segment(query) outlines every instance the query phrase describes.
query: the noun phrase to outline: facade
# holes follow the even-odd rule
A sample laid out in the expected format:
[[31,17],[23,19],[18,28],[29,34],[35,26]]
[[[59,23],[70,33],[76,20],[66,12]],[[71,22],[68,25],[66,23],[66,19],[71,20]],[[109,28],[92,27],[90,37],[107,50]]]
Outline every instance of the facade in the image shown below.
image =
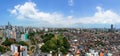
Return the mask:
[[111,24],[111,30],[113,30],[113,24]]
[[21,49],[20,56],[27,56],[27,46],[21,46],[20,49]]
[[8,38],[8,40],[11,36],[10,31],[11,33],[12,27],[11,25],[8,21],[8,25],[5,26],[4,34],[4,38]]
[[11,30],[10,34],[11,38],[17,39],[16,38],[16,31],[15,30]]
[[28,39],[28,33],[24,33],[26,34],[21,34],[21,41],[27,41]]
[[4,35],[4,30],[0,30],[0,37],[4,37],[4,36],[3,33]]
[[24,36],[26,42],[28,39],[28,33],[25,33]]
[[115,29],[112,23],[111,26],[110,31],[113,32],[114,32]]
[[21,41],[24,41],[25,40],[24,35],[25,34],[21,34]]
[[11,47],[12,55],[15,56],[27,56],[27,46],[23,46],[15,44],[12,44]]
[[16,31],[16,41],[20,41],[21,35],[19,31]]
[[12,30],[7,29],[5,30],[4,31],[4,38],[8,38],[8,40],[11,36],[10,35],[10,31]]
[[16,44],[14,44],[10,46],[12,48],[10,48],[12,52],[12,53],[17,52],[18,52],[18,48]]

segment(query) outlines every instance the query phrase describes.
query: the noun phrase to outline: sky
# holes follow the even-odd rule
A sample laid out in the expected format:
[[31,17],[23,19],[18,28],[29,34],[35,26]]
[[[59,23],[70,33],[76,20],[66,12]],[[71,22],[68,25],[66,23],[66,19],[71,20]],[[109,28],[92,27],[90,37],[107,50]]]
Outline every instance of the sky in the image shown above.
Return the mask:
[[120,4],[120,0],[0,0],[0,25],[5,25],[9,22],[13,25],[21,26],[25,26],[42,27],[64,27],[83,28],[109,28],[112,23],[116,28],[120,28]]

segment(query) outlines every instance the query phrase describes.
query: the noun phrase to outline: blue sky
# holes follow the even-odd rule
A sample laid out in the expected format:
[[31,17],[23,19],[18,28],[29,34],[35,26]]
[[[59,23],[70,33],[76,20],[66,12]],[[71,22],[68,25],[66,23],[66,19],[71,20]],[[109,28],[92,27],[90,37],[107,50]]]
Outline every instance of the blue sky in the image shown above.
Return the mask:
[[105,27],[109,27],[111,23],[115,25],[115,27],[119,27],[120,23],[120,4],[120,0],[0,0],[0,25],[4,25],[7,24],[8,20],[12,25],[32,26],[47,27],[91,27],[96,27],[100,28]]

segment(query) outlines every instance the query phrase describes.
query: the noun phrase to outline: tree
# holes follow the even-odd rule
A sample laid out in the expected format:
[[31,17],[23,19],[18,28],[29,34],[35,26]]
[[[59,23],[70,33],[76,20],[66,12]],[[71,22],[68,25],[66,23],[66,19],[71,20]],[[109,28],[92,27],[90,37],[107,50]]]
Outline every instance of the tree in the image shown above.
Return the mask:
[[53,36],[54,38],[54,34],[44,34],[46,35],[42,35],[41,38],[43,38],[43,41],[44,43],[51,39]]
[[[60,51],[64,54],[66,54],[67,53],[69,48],[70,48],[70,44],[69,44],[68,40],[61,35],[48,35],[50,34],[47,35],[42,39],[47,41],[43,42],[46,43],[41,47],[41,51],[44,52],[48,52],[53,51],[54,54],[58,52],[58,48],[60,48]],[[47,39],[46,40],[46,38],[47,38]],[[49,40],[48,41],[48,39],[49,39]]]
[[4,46],[0,46],[0,51],[1,53],[5,53],[6,52],[6,48]]
[[29,32],[28,35],[33,37],[35,34],[35,32]]
[[0,37],[1,40],[3,38],[1,37]]
[[9,39],[7,37],[6,39],[2,44],[6,46],[9,46],[15,42],[9,41]]
[[32,44],[35,45],[35,41],[33,37],[31,36],[29,36],[29,40],[30,39]]
[[17,43],[23,46],[28,46],[28,44],[26,43],[27,42],[21,41]]
[[63,45],[66,50],[68,50],[70,47],[70,45],[67,39],[65,38],[63,38]]

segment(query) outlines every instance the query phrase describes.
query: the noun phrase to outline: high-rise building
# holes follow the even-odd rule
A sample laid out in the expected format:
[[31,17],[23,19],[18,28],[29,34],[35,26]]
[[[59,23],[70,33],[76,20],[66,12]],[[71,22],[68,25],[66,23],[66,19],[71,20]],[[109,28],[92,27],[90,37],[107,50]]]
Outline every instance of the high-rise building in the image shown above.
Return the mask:
[[13,44],[12,43],[11,48],[12,53],[17,52],[18,52],[18,47],[17,46],[19,45]]
[[4,38],[10,38],[11,36],[10,35],[10,31],[11,30],[8,29],[4,30]]
[[21,34],[21,40],[23,41],[27,41],[28,39],[28,33],[23,33],[25,34]]
[[11,34],[12,26],[8,21],[8,25],[5,26],[4,34],[4,38],[11,38]]
[[16,31],[16,41],[20,41],[21,35],[19,31]]
[[110,31],[113,32],[114,32],[114,28],[113,24],[111,24],[111,28]]
[[113,24],[111,24],[111,30],[113,30]]
[[12,26],[8,21],[8,26],[7,24],[6,29],[12,30]]
[[27,46],[22,46],[23,52],[22,51],[22,56],[27,56]]

